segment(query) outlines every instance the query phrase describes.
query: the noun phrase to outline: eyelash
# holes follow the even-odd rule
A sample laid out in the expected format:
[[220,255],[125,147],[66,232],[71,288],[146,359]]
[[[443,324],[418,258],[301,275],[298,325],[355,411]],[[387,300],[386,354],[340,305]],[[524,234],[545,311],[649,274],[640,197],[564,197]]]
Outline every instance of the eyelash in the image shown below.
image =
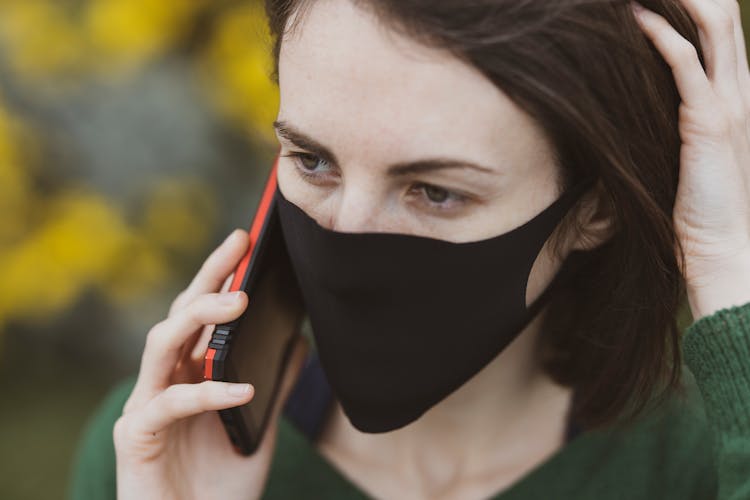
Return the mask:
[[301,158],[309,159],[313,158],[322,161],[326,161],[314,155],[306,153],[291,153],[286,155],[282,155],[282,157],[287,157],[292,159],[295,165],[296,169],[299,174],[305,178],[309,179],[320,180],[320,174],[311,173],[310,171],[301,166]]
[[[426,183],[416,182],[410,188],[410,192],[413,190],[422,192],[423,203],[429,208],[433,210],[441,211],[456,210],[455,204],[463,204],[468,200],[468,196],[460,194],[442,187]],[[307,153],[301,153],[291,153],[281,156],[292,159],[295,165],[295,169],[300,176],[314,183],[321,181],[321,174],[312,173],[301,165],[301,159],[314,159],[323,162],[327,162],[321,158],[315,155]],[[431,188],[437,189],[446,193],[450,202],[435,202],[429,199],[426,194],[426,190]]]

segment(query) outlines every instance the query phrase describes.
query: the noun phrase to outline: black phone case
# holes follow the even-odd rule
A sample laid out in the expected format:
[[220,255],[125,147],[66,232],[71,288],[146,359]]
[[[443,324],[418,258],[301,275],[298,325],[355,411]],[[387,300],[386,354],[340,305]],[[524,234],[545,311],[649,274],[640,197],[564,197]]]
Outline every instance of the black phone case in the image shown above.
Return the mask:
[[[250,246],[246,254],[237,266],[229,291],[243,290],[251,298],[259,273],[259,265],[268,246],[264,237],[267,233],[270,225],[278,223],[275,207],[277,186],[276,181],[276,161],[267,180],[267,181],[250,230]],[[238,452],[244,455],[249,455],[255,452],[264,434],[271,411],[276,402],[281,376],[287,364],[295,336],[287,345],[283,355],[280,372],[274,383],[273,395],[263,419],[258,428],[250,428],[242,417],[240,407],[218,410],[219,414],[230,440]],[[231,349],[233,332],[244,318],[245,312],[239,318],[231,322],[215,326],[204,360],[204,379],[217,381],[236,382],[230,379],[227,360]]]

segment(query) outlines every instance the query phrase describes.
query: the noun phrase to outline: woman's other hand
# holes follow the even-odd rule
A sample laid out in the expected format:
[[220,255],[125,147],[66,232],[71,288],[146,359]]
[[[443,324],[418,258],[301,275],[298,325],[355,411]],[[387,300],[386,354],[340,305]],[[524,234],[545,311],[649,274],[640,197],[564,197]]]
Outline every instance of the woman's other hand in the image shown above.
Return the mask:
[[233,270],[248,248],[248,234],[237,229],[207,259],[189,286],[173,302],[167,318],[153,327],[148,333],[136,384],[113,430],[117,465],[117,499],[177,499],[182,500],[204,498],[257,498],[261,496],[274,448],[278,416],[304,360],[307,347],[302,339],[296,344],[268,429],[256,453],[246,458],[235,451],[215,410],[237,406],[252,400],[253,386],[202,380],[203,357],[213,325],[237,319],[246,307],[248,299],[244,293],[218,292],[224,282],[223,291],[228,288]]
[[662,16],[633,3],[636,17],[642,29],[671,68],[682,100],[679,110],[679,129],[682,142],[678,190],[673,217],[677,234],[685,255],[683,272],[694,320],[718,310],[750,301],[750,131],[748,117],[750,110],[750,78],[738,2],[734,0],[680,0],[698,27],[706,69],[701,65],[696,48],[676,31]]

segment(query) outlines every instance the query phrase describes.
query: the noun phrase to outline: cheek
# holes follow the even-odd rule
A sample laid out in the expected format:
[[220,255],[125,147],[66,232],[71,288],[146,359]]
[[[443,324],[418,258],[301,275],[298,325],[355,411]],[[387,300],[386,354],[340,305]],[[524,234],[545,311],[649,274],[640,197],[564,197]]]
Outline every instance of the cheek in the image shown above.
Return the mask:
[[294,165],[291,164],[291,160],[287,158],[280,158],[277,170],[277,181],[279,189],[289,201],[296,205],[308,214],[317,220],[321,220],[322,214],[321,213],[322,209],[326,204],[325,190],[314,186],[310,184],[296,173]]
[[292,176],[293,172],[291,172],[287,164],[288,160],[284,158],[279,158],[277,169],[277,183],[279,189],[289,201],[298,204],[299,200],[299,190]]
[[287,158],[280,158],[277,171],[277,179],[278,187],[287,199],[304,210],[309,213],[309,209],[315,206],[315,193],[310,187],[295,171],[291,160]]

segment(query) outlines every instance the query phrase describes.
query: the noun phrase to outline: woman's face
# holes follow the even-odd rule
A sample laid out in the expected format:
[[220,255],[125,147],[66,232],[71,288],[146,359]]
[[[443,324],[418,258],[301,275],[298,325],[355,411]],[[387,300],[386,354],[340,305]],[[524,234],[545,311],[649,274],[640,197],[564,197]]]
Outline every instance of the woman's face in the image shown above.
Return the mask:
[[[347,232],[389,232],[419,235],[458,242],[485,239],[508,231],[533,217],[558,197],[559,166],[555,163],[552,146],[533,121],[476,69],[445,51],[429,48],[388,30],[373,15],[354,6],[349,0],[316,1],[304,13],[301,24],[283,40],[279,61],[280,109],[275,129],[282,148],[277,180],[283,194],[326,228]],[[551,277],[556,266],[546,246],[533,268],[527,298],[536,296]]]

